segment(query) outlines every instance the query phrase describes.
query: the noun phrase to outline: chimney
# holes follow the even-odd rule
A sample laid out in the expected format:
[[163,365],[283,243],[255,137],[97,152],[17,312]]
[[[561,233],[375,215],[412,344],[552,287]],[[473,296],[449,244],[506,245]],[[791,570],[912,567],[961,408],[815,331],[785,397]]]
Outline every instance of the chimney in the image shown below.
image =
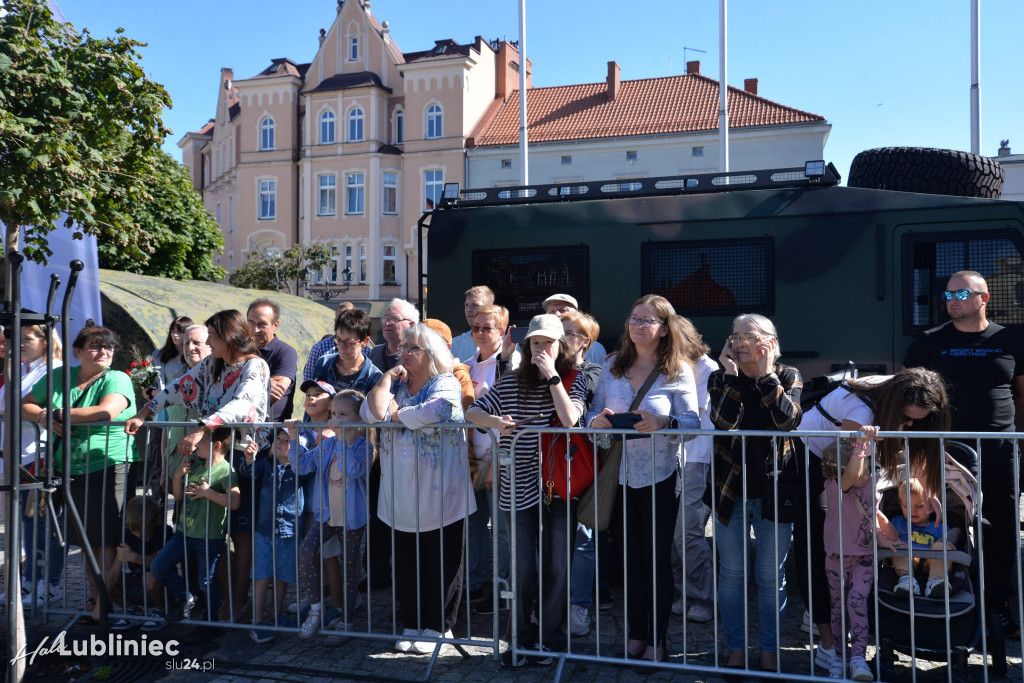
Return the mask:
[[758,93],[758,78],[749,78],[744,80],[744,90],[749,93],[756,96]]
[[1011,150],[1009,146],[1009,139],[1001,140],[1000,146],[997,153],[997,157],[1009,157],[1011,154]]
[[686,75],[700,75],[700,63],[699,59],[694,61],[688,61],[686,64]]
[[319,32],[319,45],[323,46],[322,45],[325,40],[326,30],[322,27]]
[[614,61],[607,62],[608,67],[607,84],[608,88],[607,93],[607,97],[608,101],[614,101],[617,97],[620,87],[620,74],[621,70],[618,64]]

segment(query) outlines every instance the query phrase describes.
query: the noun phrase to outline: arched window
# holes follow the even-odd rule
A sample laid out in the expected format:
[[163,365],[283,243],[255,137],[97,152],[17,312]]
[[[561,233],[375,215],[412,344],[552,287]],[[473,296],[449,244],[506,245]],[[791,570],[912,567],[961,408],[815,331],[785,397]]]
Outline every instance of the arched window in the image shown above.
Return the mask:
[[355,107],[349,112],[348,119],[348,139],[351,143],[364,140],[364,113],[361,108]]
[[320,117],[320,144],[330,144],[335,142],[335,115],[331,110],[325,110]]
[[434,104],[427,109],[426,118],[426,133],[425,137],[428,139],[443,137],[443,116],[441,106]]
[[404,111],[400,110],[395,114],[394,137],[394,144],[400,144],[404,143]]
[[260,128],[260,150],[273,150],[275,146],[275,125],[274,120],[270,117],[266,117],[261,121]]

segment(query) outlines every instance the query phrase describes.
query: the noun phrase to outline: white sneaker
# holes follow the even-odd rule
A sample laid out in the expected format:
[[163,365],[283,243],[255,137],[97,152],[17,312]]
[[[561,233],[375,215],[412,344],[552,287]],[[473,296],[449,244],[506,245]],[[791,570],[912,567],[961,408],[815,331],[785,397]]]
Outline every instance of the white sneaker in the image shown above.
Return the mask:
[[[23,599],[33,594],[32,587],[31,589],[30,583],[23,580],[21,586],[21,594]],[[6,603],[6,591],[0,593],[0,603]]]
[[298,635],[299,639],[309,639],[317,632],[321,621],[321,610],[311,608],[305,620],[301,626]]
[[672,603],[671,610],[672,614],[679,615],[684,615],[686,612],[686,608],[683,597],[681,596]]
[[293,614],[299,614],[309,606],[309,602],[304,600],[301,602],[292,602],[287,606],[286,611]]
[[902,596],[909,596],[911,592],[916,596],[921,596],[921,590],[919,585],[915,578],[908,573],[900,577],[894,588],[894,594]]
[[567,633],[572,637],[577,637],[586,636],[590,630],[591,621],[587,609],[579,605],[571,605]]
[[808,611],[804,611],[800,629],[805,633],[811,634],[815,637],[820,637],[820,633],[817,625],[812,622]]
[[[431,641],[415,641],[410,646],[409,653],[425,655],[432,654],[438,643]],[[437,630],[429,629],[423,629],[420,635],[428,637],[439,638],[443,637]]]
[[691,603],[686,614],[687,621],[704,624],[711,622],[714,616],[711,608],[706,605],[698,603]]
[[836,656],[829,670],[829,679],[839,679],[841,680],[845,678],[844,665],[843,667],[842,657]]
[[407,628],[402,632],[403,639],[396,641],[395,646],[396,651],[406,653],[410,651],[413,645],[411,638],[417,636],[418,632],[414,629]]
[[850,660],[851,678],[855,681],[873,681],[874,677],[864,658],[860,656],[853,656]]
[[40,579],[37,584],[36,590],[25,595],[22,600],[23,606],[28,607],[34,603],[38,606],[42,607],[45,603],[59,601],[62,596],[62,590],[59,585],[55,586],[49,585],[45,579]]
[[942,600],[950,589],[948,581],[944,578],[940,577],[933,577],[928,579],[925,589],[925,595],[929,598]]
[[833,664],[837,657],[835,650],[833,649],[823,647],[819,644],[816,648],[814,662],[816,666],[830,671]]

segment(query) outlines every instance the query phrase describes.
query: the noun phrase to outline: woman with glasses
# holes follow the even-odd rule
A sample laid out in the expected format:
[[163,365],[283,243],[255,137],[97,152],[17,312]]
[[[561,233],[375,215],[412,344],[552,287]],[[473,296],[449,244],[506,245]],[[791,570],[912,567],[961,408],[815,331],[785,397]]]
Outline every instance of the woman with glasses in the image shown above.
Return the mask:
[[[823,397],[804,413],[800,425],[802,431],[859,431],[863,426],[878,425],[881,431],[947,430],[951,422],[950,407],[944,381],[937,373],[916,367],[891,376],[872,376],[849,380]],[[797,506],[798,515],[794,523],[793,548],[799,591],[822,640],[815,654],[815,665],[829,671],[836,656],[831,626],[830,594],[825,571],[825,550],[824,527],[827,508],[821,464],[821,453],[836,439],[828,437],[805,437],[806,455],[797,458],[798,469],[807,482],[809,499]],[[909,439],[911,467],[934,493],[941,487],[942,458],[937,440]],[[898,439],[878,440],[877,464],[882,466],[891,481],[902,462],[904,443]]]
[[[41,501],[34,492],[23,491],[21,495],[24,557],[32,563],[22,574],[22,589],[27,605],[34,599],[40,604],[60,598],[60,579],[64,564],[62,554],[54,536],[48,532],[47,519],[38,515],[29,515],[29,507],[37,508]],[[62,366],[62,344],[55,329],[48,336],[45,326],[35,325],[21,327],[21,389],[23,398],[27,398],[37,383],[45,379],[48,358],[55,369]],[[45,464],[43,460],[47,438],[46,428],[23,419],[21,423],[21,465],[36,477],[45,478]],[[5,409],[6,391],[0,391],[0,413],[5,419],[0,422],[0,443],[3,443],[3,433],[7,422]],[[50,554],[45,576],[35,569],[36,563],[43,558],[46,551]],[[45,551],[43,546],[48,543],[49,549]],[[4,466],[0,462],[0,473]]]
[[670,556],[678,508],[677,483],[683,439],[678,436],[650,434],[662,429],[696,429],[700,427],[694,371],[680,321],[671,304],[662,296],[646,295],[635,302],[616,352],[606,360],[590,412],[590,427],[604,429],[613,428],[612,415],[629,411],[630,404],[652,376],[656,377],[634,412],[639,418],[632,428],[647,438],[626,438],[618,482],[624,486],[627,623],[628,627],[627,658],[666,661],[666,633],[672,603],[674,585]]
[[381,478],[377,517],[392,530],[395,580],[404,629],[403,638],[395,644],[398,651],[425,655],[434,651],[434,642],[416,640],[416,636],[441,637],[454,625],[459,603],[454,585],[462,564],[464,520],[477,509],[471,494],[465,429],[442,427],[445,422],[463,422],[461,385],[452,373],[454,361],[442,336],[420,322],[404,330],[399,348],[401,363],[386,371],[370,392],[360,410],[360,417],[368,423],[401,423],[402,427],[380,430]]
[[[745,549],[752,527],[757,543],[755,576],[761,671],[778,670],[778,626],[782,621],[786,600],[784,567],[794,524],[775,521],[775,506],[762,500],[763,485],[769,473],[782,470],[797,457],[796,442],[790,437],[759,437],[717,436],[714,440],[714,453],[708,491],[716,518],[714,531],[720,559],[718,597],[728,655],[726,668],[746,668],[747,654],[745,648],[747,625],[744,600],[746,593]],[[795,430],[801,421],[800,395],[802,382],[798,369],[778,363],[781,352],[774,324],[767,318],[758,314],[744,314],[737,317],[719,359],[722,368],[712,373],[708,381],[711,418],[717,430]]]
[[[565,501],[556,496],[542,500],[538,431],[521,433],[524,428],[550,425],[552,415],[557,415],[560,425],[567,428],[576,426],[582,415],[587,383],[583,373],[578,373],[567,391],[561,378],[573,370],[572,355],[560,320],[555,315],[541,314],[531,320],[526,336],[519,369],[503,376],[467,411],[467,420],[479,427],[498,431],[500,449],[513,455],[514,464],[501,470],[499,507],[507,513],[509,529],[515,533],[516,614],[510,616],[506,637],[511,640],[514,619],[518,646],[529,649],[544,650],[559,648],[564,642],[560,628],[565,620],[569,578],[566,570],[576,528],[575,501]],[[538,604],[537,623],[531,623],[531,608],[535,600]],[[525,664],[525,660],[512,660],[508,653],[506,663],[517,666]],[[541,559],[542,582],[538,584],[538,552]],[[543,655],[536,663],[551,664],[551,658]]]
[[335,321],[334,341],[337,351],[321,356],[316,362],[314,373],[314,380],[327,382],[338,391],[345,389],[355,389],[366,395],[377,382],[383,373],[369,360],[364,352],[370,341],[371,318],[367,313],[359,309],[350,309],[339,314]]
[[[112,330],[87,324],[76,337],[72,345],[73,353],[81,365],[68,370],[71,388],[69,397],[63,395],[63,368],[55,368],[53,375],[53,396],[46,395],[46,379],[41,379],[23,401],[22,416],[44,427],[48,411],[43,406],[63,406],[66,400],[70,406],[65,416],[62,408],[52,409],[53,429],[56,437],[69,440],[70,450],[69,470],[65,470],[62,452],[55,449],[55,469],[70,478],[69,493],[85,524],[85,539],[73,531],[70,542],[79,546],[87,542],[104,572],[114,560],[116,549],[122,538],[122,515],[125,502],[135,495],[136,481],[134,439],[118,426],[93,426],[89,423],[123,421],[133,414],[135,407],[135,389],[127,373],[110,370],[118,339]],[[87,607],[91,612],[99,593],[91,572],[88,576],[89,596]],[[64,418],[72,425],[70,434],[62,434]]]

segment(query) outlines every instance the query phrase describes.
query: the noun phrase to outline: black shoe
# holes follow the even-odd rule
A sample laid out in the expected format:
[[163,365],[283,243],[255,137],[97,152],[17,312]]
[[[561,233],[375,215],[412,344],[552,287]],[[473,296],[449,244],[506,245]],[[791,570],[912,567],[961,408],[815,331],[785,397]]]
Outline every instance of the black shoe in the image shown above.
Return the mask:
[[609,589],[599,591],[598,599],[599,609],[604,610],[608,610],[614,608],[614,599]]
[[550,654],[552,651],[546,646],[539,644],[534,644],[528,649],[541,651],[540,652],[547,654],[535,655],[531,655],[527,657],[528,662],[534,665],[541,666],[549,666],[553,664],[555,660],[554,656]]
[[1008,601],[1003,604],[1001,615],[1002,619],[1004,638],[1018,638],[1020,635],[1020,628],[1016,620],[1015,612],[1011,607]]
[[179,598],[171,605],[166,617],[166,622],[174,622],[189,618],[191,611],[195,608],[196,602],[196,597],[191,594],[186,593],[184,597]]
[[501,663],[503,667],[523,667],[528,663],[526,658],[524,655],[520,654],[513,656],[512,650],[507,650],[501,654]]

